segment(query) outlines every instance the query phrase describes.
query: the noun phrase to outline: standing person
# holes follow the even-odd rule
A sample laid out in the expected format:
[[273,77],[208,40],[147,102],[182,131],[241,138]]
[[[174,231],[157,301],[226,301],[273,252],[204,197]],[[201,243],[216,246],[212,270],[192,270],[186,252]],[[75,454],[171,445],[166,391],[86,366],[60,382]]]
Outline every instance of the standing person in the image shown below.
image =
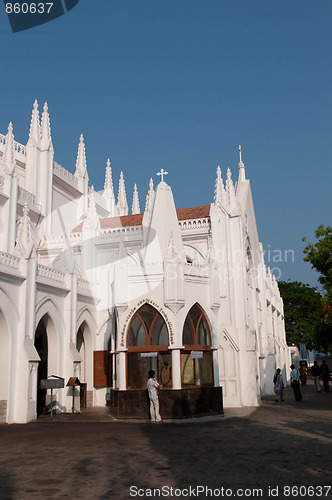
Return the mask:
[[330,374],[329,371],[329,367],[326,362],[326,360],[323,360],[321,365],[320,368],[321,377],[323,382],[324,390],[326,392],[330,392],[329,387],[329,378]]
[[300,389],[300,377],[299,370],[295,368],[295,367],[294,363],[290,366],[291,370],[291,374],[290,372],[291,380],[291,386],[292,386],[296,402],[297,401],[301,401],[302,397]]
[[276,399],[275,402],[282,401],[284,401],[283,396],[283,391],[284,387],[283,378],[281,372],[282,371],[278,368],[275,375],[273,380],[274,384],[274,391],[276,395]]
[[154,422],[160,422],[161,418],[159,412],[159,404],[158,393],[157,391],[159,387],[159,384],[155,378],[155,371],[153,370],[149,370],[148,375],[147,388],[149,396],[150,402],[150,407],[151,421]]
[[307,380],[307,371],[305,365],[301,365],[299,370],[300,374],[300,378],[301,384],[302,386],[306,386]]
[[321,392],[320,383],[320,369],[316,360],[312,366],[310,371],[312,376],[313,376],[315,388],[316,392]]

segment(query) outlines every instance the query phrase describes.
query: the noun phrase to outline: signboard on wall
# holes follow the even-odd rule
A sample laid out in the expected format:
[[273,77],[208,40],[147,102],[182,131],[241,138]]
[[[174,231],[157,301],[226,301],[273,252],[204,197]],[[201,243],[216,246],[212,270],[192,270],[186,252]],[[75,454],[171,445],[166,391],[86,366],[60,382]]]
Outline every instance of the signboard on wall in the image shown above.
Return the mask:
[[191,357],[195,359],[199,359],[203,358],[203,351],[191,351]]

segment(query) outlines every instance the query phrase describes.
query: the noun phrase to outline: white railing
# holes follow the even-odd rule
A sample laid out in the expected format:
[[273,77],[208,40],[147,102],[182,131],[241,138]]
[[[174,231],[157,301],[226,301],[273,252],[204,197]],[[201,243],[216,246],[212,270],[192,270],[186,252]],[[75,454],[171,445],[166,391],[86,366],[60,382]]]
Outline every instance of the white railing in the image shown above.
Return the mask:
[[196,230],[203,229],[209,229],[210,227],[210,222],[209,218],[198,218],[200,219],[183,220],[179,221],[179,225],[181,230],[184,231]]
[[24,202],[25,204],[25,202],[33,204],[35,203],[35,195],[30,192],[19,186],[18,189],[18,200]]
[[110,228],[102,229],[100,235],[100,236],[103,240],[105,238],[118,236],[122,234],[124,234],[127,236],[142,236],[142,226],[128,226],[124,227],[123,226],[115,228]]
[[55,281],[59,283],[65,283],[65,280],[66,274],[62,272],[46,266],[39,264],[37,273],[39,277],[45,278],[51,280],[51,281]]
[[[22,145],[23,144],[16,142],[18,141],[14,141],[14,151],[18,154],[22,154],[20,155],[26,156],[26,146]],[[6,135],[2,134],[0,134],[0,145],[5,145],[6,137]]]
[[19,257],[15,256],[11,254],[3,253],[5,252],[0,252],[0,265],[6,267],[13,269],[18,270],[20,260]]
[[77,286],[78,288],[86,291],[90,291],[90,285],[89,281],[79,277],[77,277]]
[[53,164],[53,171],[56,175],[61,177],[67,181],[68,183],[68,181],[73,184],[77,187],[78,185],[78,178],[68,171],[63,167],[54,161]]

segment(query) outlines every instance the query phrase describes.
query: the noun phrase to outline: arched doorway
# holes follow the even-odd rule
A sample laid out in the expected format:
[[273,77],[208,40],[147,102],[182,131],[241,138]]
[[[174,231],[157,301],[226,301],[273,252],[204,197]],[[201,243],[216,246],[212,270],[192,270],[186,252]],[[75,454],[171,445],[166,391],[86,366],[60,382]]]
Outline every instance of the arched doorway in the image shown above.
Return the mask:
[[208,322],[201,307],[196,303],[189,311],[186,318],[183,329],[183,342],[184,348],[181,354],[181,377],[182,387],[210,387],[214,385],[213,372],[213,362],[211,346],[211,334]]
[[80,366],[80,374],[79,378],[81,383],[80,392],[81,390],[81,407],[93,407],[93,352],[91,334],[89,327],[86,321],[83,321],[78,330],[76,338],[76,348],[80,355],[82,360]]
[[0,310],[0,375],[0,422],[6,422],[7,418],[8,399],[9,389],[9,371],[10,349],[10,338],[6,320],[4,315],[2,311]]
[[40,358],[37,375],[37,416],[44,412],[46,407],[50,402],[50,390],[49,393],[49,397],[47,397],[47,390],[39,388],[41,379],[45,379],[52,375],[59,376],[59,361],[60,355],[59,348],[58,333],[52,318],[48,312],[42,316],[37,325],[35,333],[35,340],[34,344]]
[[167,326],[161,314],[153,307],[149,304],[145,304],[136,312],[130,323],[127,338],[128,349],[127,354],[127,389],[146,389],[147,372],[152,369],[156,372],[156,377],[159,381],[161,387],[172,388],[171,363],[171,355],[168,349],[169,343],[169,336]]
[[46,317],[43,317],[38,324],[35,334],[35,347],[37,351],[40,358],[37,375],[37,415],[41,415],[44,411],[46,406],[46,401],[47,389],[40,389],[40,381],[47,378],[48,374],[48,353],[47,324]]

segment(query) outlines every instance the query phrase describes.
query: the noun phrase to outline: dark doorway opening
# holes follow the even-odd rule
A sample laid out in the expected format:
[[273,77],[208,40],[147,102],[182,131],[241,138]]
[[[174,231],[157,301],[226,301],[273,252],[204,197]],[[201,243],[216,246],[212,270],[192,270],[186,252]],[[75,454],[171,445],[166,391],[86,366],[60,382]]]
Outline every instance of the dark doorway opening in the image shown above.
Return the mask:
[[37,376],[37,416],[38,416],[45,412],[46,404],[46,398],[47,390],[39,388],[41,379],[46,379],[48,374],[48,346],[46,326],[44,319],[41,319],[37,327],[35,335],[35,347],[39,355],[40,359]]

